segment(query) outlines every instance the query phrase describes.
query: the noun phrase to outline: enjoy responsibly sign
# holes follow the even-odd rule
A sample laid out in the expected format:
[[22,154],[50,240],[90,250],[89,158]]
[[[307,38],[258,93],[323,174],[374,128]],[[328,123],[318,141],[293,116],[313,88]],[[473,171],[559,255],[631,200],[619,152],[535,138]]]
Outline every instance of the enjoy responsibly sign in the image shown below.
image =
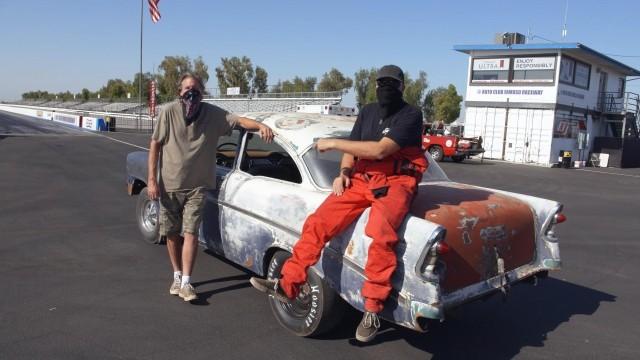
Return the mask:
[[555,57],[527,57],[523,58],[514,58],[514,70],[550,70],[555,69]]

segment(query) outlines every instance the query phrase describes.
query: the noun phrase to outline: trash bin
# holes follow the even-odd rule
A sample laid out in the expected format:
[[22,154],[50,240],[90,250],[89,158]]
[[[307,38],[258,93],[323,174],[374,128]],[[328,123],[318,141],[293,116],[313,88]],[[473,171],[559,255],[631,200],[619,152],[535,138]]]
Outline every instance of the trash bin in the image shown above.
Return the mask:
[[572,151],[563,150],[561,152],[560,150],[561,156],[561,167],[564,168],[571,168]]
[[116,130],[116,118],[111,116],[105,117],[105,119],[107,125],[107,130],[111,132],[115,132]]

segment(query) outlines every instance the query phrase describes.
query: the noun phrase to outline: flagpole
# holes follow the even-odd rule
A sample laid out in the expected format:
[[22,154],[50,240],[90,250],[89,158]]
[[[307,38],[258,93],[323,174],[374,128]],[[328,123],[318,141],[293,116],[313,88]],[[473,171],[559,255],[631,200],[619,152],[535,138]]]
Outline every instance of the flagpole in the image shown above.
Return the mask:
[[141,5],[140,18],[140,64],[139,87],[139,108],[138,131],[141,127],[142,113],[142,106],[143,108],[142,99],[142,88],[143,76],[142,71],[142,67],[143,35],[143,18],[144,0],[139,1]]

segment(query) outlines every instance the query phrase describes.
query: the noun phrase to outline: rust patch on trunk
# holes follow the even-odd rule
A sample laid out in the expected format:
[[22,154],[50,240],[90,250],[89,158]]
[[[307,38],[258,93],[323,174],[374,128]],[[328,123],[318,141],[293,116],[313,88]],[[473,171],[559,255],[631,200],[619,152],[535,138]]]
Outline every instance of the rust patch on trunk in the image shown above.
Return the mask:
[[452,183],[422,186],[410,209],[412,214],[444,226],[447,230],[446,241],[452,251],[442,256],[442,260],[446,263],[446,273],[442,286],[444,292],[450,292],[494,276],[497,272],[497,264],[496,251],[504,261],[506,272],[532,261],[535,249],[535,238],[534,217],[529,205],[515,198],[467,185]]

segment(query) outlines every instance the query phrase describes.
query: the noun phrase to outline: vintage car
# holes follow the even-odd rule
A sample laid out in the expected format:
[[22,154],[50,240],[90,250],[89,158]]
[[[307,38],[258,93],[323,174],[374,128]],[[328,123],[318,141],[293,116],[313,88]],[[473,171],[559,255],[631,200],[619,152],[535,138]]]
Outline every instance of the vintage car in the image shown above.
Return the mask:
[[[560,203],[531,196],[451,182],[436,162],[428,155],[429,167],[423,178],[410,212],[399,230],[400,241],[396,247],[398,266],[392,278],[393,290],[381,315],[385,320],[419,331],[425,331],[432,320],[443,321],[448,309],[497,292],[506,293],[510,285],[526,279],[533,281],[560,267],[561,263],[555,225],[565,220]],[[327,115],[292,113],[248,113],[242,115],[264,123],[274,129],[276,135],[273,143],[267,144],[257,135],[240,130],[220,139],[217,151],[217,187],[208,193],[199,240],[202,246],[261,276],[278,277],[281,267],[299,236],[305,219],[330,193],[332,181],[338,173],[341,154],[337,152],[317,152],[312,145],[315,139],[325,137],[347,137],[353,125],[354,118]],[[370,213],[367,209],[349,228],[328,243],[319,262],[309,270],[309,277],[299,297],[289,305],[268,297],[274,315],[283,326],[299,336],[310,336],[329,330],[340,321],[346,304],[363,311],[363,301],[360,291],[364,278],[363,269],[371,239],[363,232]],[[128,187],[129,194],[138,196],[136,217],[143,237],[150,242],[158,242],[157,224],[158,204],[146,197],[147,152],[132,152],[127,157]]]

